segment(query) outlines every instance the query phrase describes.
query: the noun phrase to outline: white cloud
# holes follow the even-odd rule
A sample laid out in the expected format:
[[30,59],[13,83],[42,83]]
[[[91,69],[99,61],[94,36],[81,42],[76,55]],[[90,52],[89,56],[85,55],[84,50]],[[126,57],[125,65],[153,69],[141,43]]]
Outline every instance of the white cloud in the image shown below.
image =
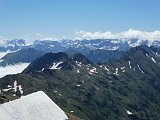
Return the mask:
[[0,46],[2,46],[6,44],[7,40],[2,36],[0,36]]
[[143,31],[131,29],[130,29],[127,31],[116,33],[112,33],[111,31],[101,32],[102,31],[95,32],[91,32],[81,31],[74,33],[77,35],[76,38],[81,39],[99,39],[97,38],[102,39],[126,39],[124,38],[129,39],[133,39],[148,40],[160,40],[160,31],[156,31],[150,32]]
[[40,39],[41,40],[48,40],[57,41],[59,39],[52,37],[45,37]]
[[18,63],[20,64],[10,65],[3,67],[1,65],[0,70],[0,78],[6,76],[4,75],[15,74],[20,73],[30,64],[28,63]]
[[35,38],[39,40],[57,40],[57,38],[47,35],[39,33],[36,33],[35,37],[36,36]]
[[21,37],[26,40],[27,45],[32,45],[33,44],[35,40],[50,40],[54,41],[58,40],[58,39],[52,36],[47,35],[39,33],[34,34],[30,33],[27,34],[23,36],[25,37]]

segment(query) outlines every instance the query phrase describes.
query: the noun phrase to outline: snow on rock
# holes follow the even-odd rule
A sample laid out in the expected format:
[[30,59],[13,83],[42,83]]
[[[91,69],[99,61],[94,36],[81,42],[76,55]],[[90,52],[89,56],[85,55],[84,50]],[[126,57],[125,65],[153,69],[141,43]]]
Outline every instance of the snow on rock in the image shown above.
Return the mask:
[[126,67],[121,67],[121,70],[124,70],[125,68]]
[[154,63],[156,63],[155,59],[153,57],[151,58]]
[[43,67],[41,71],[42,71],[43,73],[44,69]]
[[93,67],[90,71],[89,73],[92,74],[97,73],[99,72],[97,72],[95,67]]
[[127,110],[126,110],[128,115],[132,115],[132,112],[131,112]]
[[146,54],[147,57],[150,57],[148,56],[150,55]]
[[82,63],[77,61],[76,60],[76,64],[80,67],[81,67]]
[[118,68],[116,68],[116,70],[114,74],[116,75],[120,75],[118,73]]
[[59,93],[58,95],[61,96],[63,95]]
[[110,70],[105,66],[104,65],[100,65],[101,68],[107,71],[108,74],[110,74]]
[[2,91],[6,92],[10,90],[12,90],[12,88],[8,88],[6,89],[2,89]]
[[22,87],[20,84],[18,87],[21,94],[22,96],[23,92]]
[[9,85],[8,84],[8,88],[11,88],[13,86]]
[[8,91],[13,90],[15,94],[18,90],[19,90],[22,96],[23,92],[23,90],[21,89],[23,89],[21,85],[18,85],[17,81],[14,81],[13,86],[13,88],[11,85],[7,85],[8,88],[4,89],[2,89],[3,92],[7,92]]
[[100,67],[109,72],[109,70],[106,66],[100,65]]
[[77,73],[80,73],[80,71],[81,70],[77,69]]
[[55,93],[59,92],[55,90],[54,93]]
[[109,69],[105,66],[104,65],[104,70],[107,70],[109,73]]
[[128,61],[130,69],[133,67],[131,67],[131,63],[132,62]]
[[145,72],[140,68],[140,67],[137,63],[137,65],[139,70],[143,73]]
[[58,67],[59,65],[63,63],[64,62],[59,62],[57,63],[53,63],[52,67],[49,68],[52,69],[61,69],[61,67]]
[[80,81],[84,84],[85,83],[84,80]]
[[39,92],[33,93],[29,95],[21,97],[22,98],[13,101],[7,102],[9,103],[5,103],[1,105],[0,106],[0,119],[3,120],[65,120],[69,118],[65,115],[65,114],[63,110],[56,105],[44,92],[40,91]]
[[17,90],[17,81],[15,81],[13,85],[14,92],[18,91]]

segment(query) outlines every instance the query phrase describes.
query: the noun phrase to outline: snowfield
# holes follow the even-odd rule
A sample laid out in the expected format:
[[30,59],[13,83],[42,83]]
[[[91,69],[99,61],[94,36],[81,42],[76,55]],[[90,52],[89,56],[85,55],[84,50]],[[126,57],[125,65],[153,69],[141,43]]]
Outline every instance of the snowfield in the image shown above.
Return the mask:
[[43,92],[42,91],[38,91],[40,92],[33,93],[29,95],[21,97],[22,98],[13,101],[7,102],[9,103],[5,103],[1,105],[0,106],[0,120],[64,120],[68,119],[68,118],[63,111]]

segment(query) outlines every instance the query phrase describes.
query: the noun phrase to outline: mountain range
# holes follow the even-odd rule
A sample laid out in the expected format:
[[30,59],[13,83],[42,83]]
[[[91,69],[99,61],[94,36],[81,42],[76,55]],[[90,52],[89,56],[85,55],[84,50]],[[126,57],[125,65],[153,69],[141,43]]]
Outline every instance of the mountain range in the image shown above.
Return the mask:
[[[156,120],[160,119],[160,101],[159,103],[160,95],[160,79],[159,75],[160,71],[160,48],[153,46],[142,45],[133,47],[128,50],[124,51],[119,51],[115,50],[108,55],[108,50],[102,50],[106,55],[108,59],[104,60],[103,58],[102,62],[97,64],[95,61],[97,54],[90,54],[94,56],[92,60],[89,59],[86,54],[78,53],[72,55],[65,52],[50,52],[43,55],[39,57],[32,61],[30,65],[21,73],[14,75],[8,75],[0,79],[0,87],[2,93],[8,96],[18,96],[25,95],[41,90],[45,91],[46,94],[67,113],[71,113],[83,119],[88,120],[118,120],[116,119],[125,120],[147,120],[152,119]],[[119,56],[113,58],[116,53]],[[104,56],[100,54],[100,56]]]
[[91,50],[101,49],[106,50],[113,50],[126,51],[133,47],[141,45],[145,45],[159,47],[160,45],[160,41],[158,40],[148,40],[130,39],[103,39],[81,40],[61,40],[57,41],[47,40],[38,40],[34,41],[31,45],[27,44],[26,40],[22,39],[12,39],[14,40],[9,40],[5,43],[7,44],[0,47],[0,52],[6,51],[8,50],[13,51],[25,48],[34,48],[41,51],[46,52],[69,52],[69,54],[71,50],[72,54],[76,52],[76,53],[79,52],[84,54],[88,54]]
[[[68,40],[54,41],[48,40],[42,41],[44,40],[38,40],[34,41],[32,45],[28,45],[26,41],[22,39],[16,39],[12,40],[8,40],[6,44],[0,47],[0,54],[8,53],[12,52],[14,53],[8,55],[4,57],[5,59],[4,63],[0,63],[0,66],[4,66],[7,64],[13,64],[19,62],[32,62],[36,57],[40,56],[44,53],[53,52],[53,53],[60,52],[64,52],[68,54],[66,55],[72,56],[76,53],[80,53],[83,54],[91,60],[92,62],[97,63],[103,63],[109,60],[114,60],[120,57],[124,52],[129,50],[130,48],[141,45],[145,45],[152,46],[156,47],[156,48],[160,46],[160,41],[156,40],[152,41],[147,40],[131,39],[103,39],[83,40]],[[20,54],[26,56],[26,55],[31,57],[27,59],[26,58],[22,56],[18,59],[26,59],[24,60],[12,61],[9,57],[17,56],[13,54]],[[23,50],[21,51],[17,53],[18,50]],[[33,51],[33,57],[31,53],[31,52]],[[1,62],[3,59],[0,60]]]

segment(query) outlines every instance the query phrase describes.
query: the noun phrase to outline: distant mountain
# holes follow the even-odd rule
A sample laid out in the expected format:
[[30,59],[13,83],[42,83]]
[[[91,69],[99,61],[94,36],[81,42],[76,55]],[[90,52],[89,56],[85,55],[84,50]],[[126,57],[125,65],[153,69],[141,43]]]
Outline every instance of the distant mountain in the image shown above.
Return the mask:
[[0,52],[10,51],[14,51],[24,48],[26,45],[26,41],[22,39],[15,39],[13,40],[8,40],[5,46],[0,46]]
[[55,52],[53,53],[60,52],[65,52],[68,54],[72,55],[75,53],[81,53],[85,55],[89,54],[90,51],[98,49],[107,50],[111,50],[126,51],[133,47],[141,45],[147,45],[151,46],[158,47],[160,46],[160,41],[156,40],[151,41],[147,40],[131,39],[103,39],[81,40],[63,40],[59,41],[43,40],[37,40],[31,45],[27,45],[24,39],[15,39],[15,40],[11,40],[7,41],[6,45],[0,47],[0,51],[6,51],[8,50],[13,51],[25,48],[32,48],[45,52]]
[[36,50],[32,48],[27,48],[29,49],[22,49],[18,51],[9,53],[3,57],[1,59],[0,66],[4,66],[13,64],[22,63],[29,63],[36,59],[36,58],[41,56],[44,55],[44,52]]
[[102,63],[106,62],[110,60],[115,60],[120,58],[124,53],[124,51],[114,50],[109,50],[98,49],[90,51],[88,55],[87,56],[89,59],[95,63]]
[[50,40],[38,41],[39,40],[35,41],[33,45],[29,46],[38,50],[40,50],[46,52],[54,52],[54,53],[58,52],[62,52],[66,50],[66,48],[62,46],[60,42],[56,41],[48,41]]

